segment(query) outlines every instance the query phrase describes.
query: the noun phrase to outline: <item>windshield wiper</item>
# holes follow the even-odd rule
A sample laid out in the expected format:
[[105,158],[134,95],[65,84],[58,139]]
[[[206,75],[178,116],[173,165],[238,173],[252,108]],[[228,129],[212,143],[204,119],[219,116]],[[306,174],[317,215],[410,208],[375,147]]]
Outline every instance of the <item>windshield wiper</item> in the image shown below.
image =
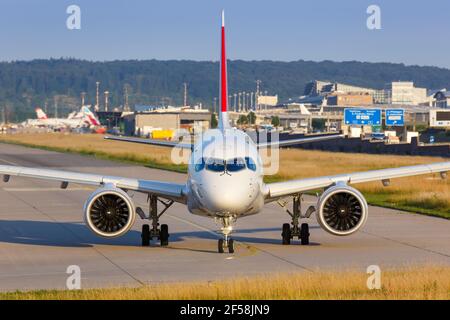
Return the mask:
[[222,176],[226,174],[230,176],[232,175],[228,172],[227,165],[226,161],[224,161],[224,169],[223,173],[220,174],[220,176]]

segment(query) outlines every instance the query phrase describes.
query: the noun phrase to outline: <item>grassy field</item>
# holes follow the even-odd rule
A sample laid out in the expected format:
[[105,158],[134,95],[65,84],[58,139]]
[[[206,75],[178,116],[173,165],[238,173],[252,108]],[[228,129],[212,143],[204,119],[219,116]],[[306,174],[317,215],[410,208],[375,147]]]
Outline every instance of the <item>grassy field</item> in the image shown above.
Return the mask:
[[[182,172],[186,172],[186,165],[175,165],[170,161],[171,149],[162,147],[133,144],[111,141],[105,141],[101,135],[76,135],[51,133],[49,134],[28,134],[0,135],[0,141],[19,144],[52,150],[85,154],[105,159],[125,161],[145,165],[150,167]],[[450,161],[444,158],[430,157],[355,154],[331,152],[313,151],[297,149],[281,149],[280,154],[280,171],[275,175],[265,177],[267,182],[353,172],[445,161]],[[430,176],[420,176],[393,180],[390,187],[383,187],[380,182],[358,184],[357,188],[363,192],[370,204],[442,217],[450,219],[450,179],[443,180],[437,174]]]
[[9,299],[79,299],[88,300],[111,299],[139,299],[144,300],[163,299],[167,300],[228,299],[236,300],[245,299],[352,299],[450,299],[450,267],[429,266],[418,268],[409,268],[404,270],[388,271],[381,271],[381,289],[368,290],[367,283],[369,275],[363,272],[323,272],[284,274],[208,282],[177,283],[150,285],[137,288],[121,288],[99,289],[68,291],[41,291],[0,293],[0,300]]

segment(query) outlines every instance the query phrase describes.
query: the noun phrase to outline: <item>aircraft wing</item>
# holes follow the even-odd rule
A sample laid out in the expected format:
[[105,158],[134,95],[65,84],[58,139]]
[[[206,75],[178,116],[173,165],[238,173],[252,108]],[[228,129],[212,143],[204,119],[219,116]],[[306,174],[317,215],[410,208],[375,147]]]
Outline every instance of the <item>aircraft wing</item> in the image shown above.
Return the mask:
[[175,141],[170,141],[153,139],[137,138],[133,137],[113,136],[105,136],[104,139],[109,140],[128,142],[144,144],[160,146],[171,147],[176,147],[186,149],[192,149],[192,144]]
[[443,162],[437,163],[385,169],[330,176],[326,176],[314,178],[308,178],[275,183],[266,184],[266,202],[274,201],[285,196],[297,194],[303,192],[329,187],[342,182],[348,184],[354,184],[366,182],[388,180],[390,179],[427,174],[436,173],[441,173],[442,178],[446,177],[446,173],[450,170],[450,162]]
[[126,190],[130,190],[145,193],[158,195],[181,203],[185,203],[185,184],[172,183],[159,181],[138,179],[82,173],[59,170],[14,166],[0,165],[0,175],[3,175],[3,181],[8,182],[11,176],[15,176],[47,180],[58,181],[64,183],[72,183],[96,186],[100,187],[107,184],[112,184],[118,188]]
[[258,148],[264,148],[277,147],[275,146],[281,147],[285,146],[296,145],[306,143],[323,141],[337,139],[345,137],[345,135],[341,134],[337,134],[339,135],[330,135],[315,137],[305,137],[296,139],[284,140],[269,142],[262,142],[257,144]]

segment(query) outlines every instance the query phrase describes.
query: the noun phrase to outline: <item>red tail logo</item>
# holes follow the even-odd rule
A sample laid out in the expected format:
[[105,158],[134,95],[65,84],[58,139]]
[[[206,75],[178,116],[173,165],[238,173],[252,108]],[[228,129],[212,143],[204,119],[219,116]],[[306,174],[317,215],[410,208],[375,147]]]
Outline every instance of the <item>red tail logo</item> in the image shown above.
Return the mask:
[[222,16],[221,39],[221,62],[220,60],[221,66],[220,65],[221,75],[221,95],[220,99],[221,105],[221,111],[223,112],[227,112],[228,93],[227,86],[227,63],[225,43],[225,30],[224,11],[222,11]]

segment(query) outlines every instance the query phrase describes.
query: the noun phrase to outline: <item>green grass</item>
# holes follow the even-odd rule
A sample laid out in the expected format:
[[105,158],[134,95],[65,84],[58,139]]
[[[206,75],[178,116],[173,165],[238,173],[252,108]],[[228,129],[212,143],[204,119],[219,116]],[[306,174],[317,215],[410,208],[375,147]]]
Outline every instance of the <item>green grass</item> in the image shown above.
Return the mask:
[[406,200],[394,201],[391,199],[393,192],[386,193],[363,193],[367,201],[370,205],[393,209],[394,209],[406,212],[417,213],[441,218],[450,219],[450,212],[442,211],[442,208],[446,206],[444,200],[436,198],[434,199],[412,200],[404,201]]

